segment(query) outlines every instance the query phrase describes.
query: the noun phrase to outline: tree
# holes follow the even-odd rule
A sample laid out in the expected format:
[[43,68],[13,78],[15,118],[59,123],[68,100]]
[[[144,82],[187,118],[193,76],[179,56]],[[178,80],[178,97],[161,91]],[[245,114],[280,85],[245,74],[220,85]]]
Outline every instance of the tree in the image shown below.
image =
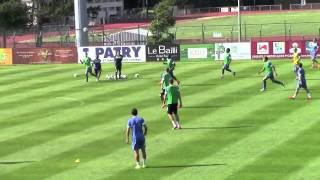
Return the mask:
[[101,6],[90,6],[92,7],[88,7],[87,10],[88,16],[93,19],[96,19],[98,17],[99,13],[101,10]]
[[74,4],[72,0],[32,0],[32,19],[34,20],[34,24],[36,32],[36,45],[37,47],[41,47],[42,43],[42,26],[45,24],[53,24],[51,23],[67,25],[69,20],[68,17],[74,14]]
[[172,43],[174,40],[174,34],[170,32],[170,28],[174,26],[175,24],[175,19],[173,15],[172,8],[171,8],[174,3],[176,3],[172,0],[162,0],[156,7],[154,11],[155,15],[153,20],[149,29],[152,33],[152,34],[148,39],[148,44],[159,44]]
[[30,21],[28,14],[29,10],[27,6],[23,4],[22,4],[20,0],[0,0],[0,29],[2,33],[3,37],[3,46],[6,47],[6,38],[8,31],[11,31],[25,28],[28,24]]
[[36,24],[41,25],[48,23],[57,22],[61,24],[67,24],[68,22],[68,17],[73,15],[74,13],[74,4],[72,0],[32,0],[33,3],[32,10],[35,21],[36,19]]

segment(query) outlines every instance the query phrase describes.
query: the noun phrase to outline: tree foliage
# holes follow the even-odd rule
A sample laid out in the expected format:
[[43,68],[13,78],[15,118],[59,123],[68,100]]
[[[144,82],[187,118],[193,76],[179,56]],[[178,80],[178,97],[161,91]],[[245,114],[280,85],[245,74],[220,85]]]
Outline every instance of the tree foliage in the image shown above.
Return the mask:
[[0,0],[0,29],[2,33],[4,48],[6,45],[6,36],[9,30],[10,31],[11,31],[25,28],[30,21],[28,14],[29,11],[27,6],[23,4],[22,4],[20,0]]
[[48,23],[55,23],[64,24],[68,23],[68,17],[73,15],[74,13],[74,4],[73,0],[53,0],[47,1],[49,0],[32,0],[33,4],[32,11],[38,25],[40,25]]
[[27,25],[29,21],[28,14],[28,10],[27,6],[23,4],[18,0],[0,0],[0,28],[3,29],[9,30],[23,28]]
[[175,1],[171,0],[162,0],[156,7],[154,11],[154,18],[149,29],[150,30],[152,34],[148,39],[148,44],[159,44],[172,43],[174,40],[174,34],[170,32],[170,28],[174,26],[175,24],[175,19],[173,15],[172,8],[170,8],[174,5]]
[[90,6],[92,7],[88,7],[87,10],[88,17],[93,18],[94,19],[98,17],[99,13],[101,10],[101,6]]

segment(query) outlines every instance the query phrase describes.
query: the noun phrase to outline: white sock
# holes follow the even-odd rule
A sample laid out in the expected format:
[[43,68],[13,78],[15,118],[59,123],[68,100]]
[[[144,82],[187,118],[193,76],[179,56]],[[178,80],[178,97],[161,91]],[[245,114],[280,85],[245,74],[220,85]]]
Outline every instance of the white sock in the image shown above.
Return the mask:
[[309,93],[306,95],[309,97],[311,97],[311,94]]
[[171,121],[173,125],[173,127],[176,127],[176,125],[174,121]]
[[136,162],[136,166],[140,166],[140,163],[138,162]]
[[143,159],[142,162],[143,165],[146,165],[146,159]]
[[175,121],[176,124],[179,128],[180,125],[178,121]]

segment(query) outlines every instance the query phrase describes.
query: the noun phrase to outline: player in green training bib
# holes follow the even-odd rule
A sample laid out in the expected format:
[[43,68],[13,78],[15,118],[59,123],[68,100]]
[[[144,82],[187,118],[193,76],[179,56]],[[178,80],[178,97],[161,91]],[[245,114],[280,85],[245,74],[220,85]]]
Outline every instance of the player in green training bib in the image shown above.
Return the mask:
[[265,72],[266,73],[263,79],[263,86],[261,90],[261,91],[265,91],[266,89],[266,81],[269,79],[274,83],[281,85],[284,87],[285,87],[284,83],[275,79],[275,75],[276,77],[277,75],[275,68],[272,64],[271,61],[269,61],[268,57],[265,56],[263,59],[264,63],[263,68],[259,71],[258,75],[259,74],[263,72]]
[[86,77],[86,82],[88,82],[89,73],[94,76],[95,76],[92,72],[92,67],[91,60],[88,56],[87,53],[85,57],[83,60],[80,60],[81,63],[85,65],[86,69],[85,73]]
[[181,129],[180,120],[178,113],[178,105],[180,109],[182,106],[182,101],[179,89],[180,88],[172,83],[174,83],[173,79],[170,79],[169,81],[169,85],[166,89],[165,94],[165,96],[162,107],[163,109],[167,104],[167,111],[170,122],[171,121],[174,130],[177,129]]
[[232,73],[234,77],[236,74],[236,72],[231,72],[233,71],[229,68],[232,60],[230,52],[230,48],[227,48],[225,53],[224,56],[224,63],[222,69],[221,75],[221,79],[225,78],[224,77],[224,74],[225,70]]
[[167,68],[169,68],[169,73],[171,77],[172,78],[176,81],[179,86],[180,82],[174,75],[173,72],[175,70],[176,64],[174,60],[173,60],[171,55],[169,53],[167,60]]
[[160,84],[161,86],[161,91],[160,96],[161,102],[163,102],[165,97],[164,97],[166,89],[169,85],[169,81],[171,78],[170,74],[169,73],[169,68],[166,68],[164,72],[162,73],[161,78]]

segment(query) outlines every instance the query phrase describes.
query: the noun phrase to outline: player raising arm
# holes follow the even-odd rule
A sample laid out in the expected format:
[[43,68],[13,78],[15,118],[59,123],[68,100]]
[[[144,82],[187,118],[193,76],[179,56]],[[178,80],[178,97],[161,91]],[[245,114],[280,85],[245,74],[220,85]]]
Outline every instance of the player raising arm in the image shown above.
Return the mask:
[[[175,80],[171,79],[169,81],[169,85],[166,89],[165,93],[165,97],[163,99],[163,103],[162,108],[164,108],[167,104],[167,113],[170,121],[171,121],[174,130],[177,129],[181,129],[180,120],[178,113],[178,105],[180,109],[182,106],[182,102],[181,95],[179,89],[179,87],[173,84]],[[181,104],[178,104],[179,103]]]
[[131,112],[131,113],[133,117],[128,120],[126,132],[125,134],[126,138],[126,143],[129,144],[129,141],[130,131],[132,131],[132,148],[134,152],[134,157],[136,161],[136,165],[135,167],[136,169],[140,169],[141,167],[140,163],[139,150],[141,150],[142,156],[142,167],[145,168],[146,166],[146,161],[147,155],[146,157],[145,141],[145,137],[147,134],[148,129],[144,120],[144,119],[138,116],[138,110],[135,108],[133,108]]
[[263,68],[257,73],[259,74],[265,71],[266,73],[263,79],[263,86],[261,90],[261,91],[265,91],[266,89],[266,81],[269,79],[274,83],[281,85],[284,87],[285,87],[284,83],[275,79],[275,77],[277,77],[276,69],[275,68],[272,64],[271,61],[269,61],[268,57],[265,56],[263,59],[264,63]]

